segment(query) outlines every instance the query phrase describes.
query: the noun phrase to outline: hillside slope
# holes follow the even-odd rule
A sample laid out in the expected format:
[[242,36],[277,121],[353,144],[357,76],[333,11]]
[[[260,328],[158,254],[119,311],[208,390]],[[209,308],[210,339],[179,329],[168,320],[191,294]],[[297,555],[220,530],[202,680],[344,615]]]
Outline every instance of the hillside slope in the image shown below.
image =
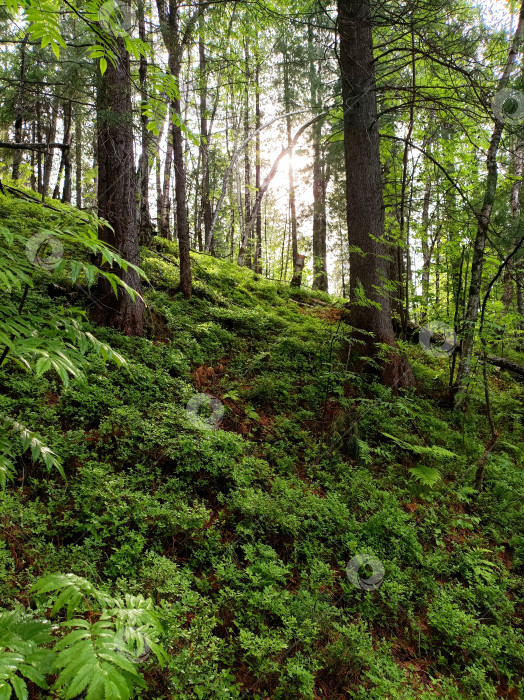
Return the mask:
[[[352,370],[348,354],[349,327],[341,319],[340,309],[328,295],[292,289],[206,255],[194,254],[195,295],[187,302],[177,292],[176,245],[155,238],[155,251],[142,250],[142,264],[151,284],[146,288],[148,336],[134,339],[85,322],[85,327],[124,356],[127,365],[119,368],[92,355],[85,382],[64,387],[51,372],[39,378],[10,363],[0,371],[0,410],[35,430],[44,443],[62,457],[67,481],[19,454],[17,480],[0,497],[0,591],[3,608],[29,604],[31,584],[44,572],[72,572],[113,593],[151,596],[159,608],[168,660],[162,670],[151,656],[142,660],[148,698],[467,698],[524,697],[522,636],[524,549],[523,503],[524,387],[503,372],[492,376],[494,418],[504,431],[488,462],[484,492],[473,490],[475,471],[489,437],[482,394],[473,392],[467,414],[452,414],[447,396],[448,364],[417,346],[407,347],[418,387],[397,395]],[[50,212],[0,195],[0,217],[7,228],[48,226]],[[68,296],[51,299],[46,291],[50,275],[43,270],[27,301],[32,310],[58,309],[73,304]],[[204,392],[217,398],[206,415]],[[33,697],[50,697],[35,687]],[[82,296],[73,303],[86,307]]]

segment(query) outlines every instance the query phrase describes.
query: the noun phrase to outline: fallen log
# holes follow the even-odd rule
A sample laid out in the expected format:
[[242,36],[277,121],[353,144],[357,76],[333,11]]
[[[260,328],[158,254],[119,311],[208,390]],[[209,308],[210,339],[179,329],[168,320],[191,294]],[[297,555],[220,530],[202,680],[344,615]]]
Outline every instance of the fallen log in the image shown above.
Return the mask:
[[45,151],[52,148],[56,148],[66,150],[70,148],[70,144],[57,143],[53,142],[48,144],[46,143],[32,143],[34,144],[26,143],[22,143],[6,142],[0,141],[0,148],[19,150],[32,150],[36,151],[41,150]]
[[498,367],[503,370],[509,371],[515,374],[524,379],[524,366],[518,364],[505,358],[498,357],[490,355],[486,355],[485,361],[489,364]]

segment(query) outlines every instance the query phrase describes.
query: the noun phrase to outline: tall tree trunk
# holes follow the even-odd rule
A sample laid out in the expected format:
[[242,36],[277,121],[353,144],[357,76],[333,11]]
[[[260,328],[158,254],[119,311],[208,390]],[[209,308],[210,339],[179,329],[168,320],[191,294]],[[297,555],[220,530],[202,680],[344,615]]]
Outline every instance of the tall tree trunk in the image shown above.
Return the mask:
[[72,106],[72,102],[69,101],[66,114],[66,122],[64,130],[64,142],[67,146],[67,148],[63,149],[64,177],[64,184],[61,201],[65,203],[71,203],[72,193],[72,179],[71,156],[71,148]]
[[[255,129],[257,130],[255,146],[256,153],[255,172],[255,181],[256,193],[257,195],[261,185],[261,153],[260,134],[258,131],[261,125],[260,96],[260,90],[259,79],[260,67],[258,51],[256,56],[255,77],[255,88],[256,92],[255,101]],[[262,259],[262,220],[260,208],[257,213],[255,232],[255,244],[254,269],[256,273],[261,274],[262,270],[261,257]]]
[[[162,235],[161,231],[163,195],[161,172],[161,161],[160,144],[162,140],[165,128],[166,119],[163,119],[159,134],[157,138],[157,145],[155,159],[155,172],[156,194],[157,226],[159,235]],[[168,139],[167,137],[168,148],[171,142],[169,135],[170,112],[168,107],[167,120]]]
[[431,260],[433,247],[430,243],[429,238],[429,227],[430,223],[429,214],[429,208],[431,199],[432,183],[429,172],[426,176],[426,185],[423,198],[422,219],[422,232],[421,245],[423,262],[422,267],[421,281],[422,291],[422,311],[421,324],[426,321],[429,304],[429,288]]
[[[36,161],[35,152],[32,150],[30,155],[31,161],[31,169],[30,186],[33,191],[37,191],[37,179],[35,171],[35,167]],[[32,143],[35,144],[36,142],[36,120],[34,118],[31,125],[31,135]]]
[[[41,117],[41,113],[40,90],[37,86],[36,116],[36,139],[38,144],[42,143]],[[41,195],[43,186],[42,161],[42,153],[40,148],[37,153],[37,190]]]
[[[373,343],[382,343],[397,349],[392,325],[390,300],[384,287],[386,247],[384,243],[384,214],[377,117],[376,86],[373,56],[372,22],[369,0],[338,0],[338,23],[340,38],[340,62],[344,111],[344,138],[348,236],[349,246],[358,246],[362,252],[350,254],[351,321],[364,345],[363,356],[376,352]],[[407,386],[413,382],[413,375],[406,360],[392,351],[382,369],[382,381],[392,388]],[[373,303],[361,302],[362,294]]]
[[80,110],[79,108],[75,115],[75,179],[76,201],[76,206],[80,209],[82,206],[82,118]]
[[[29,35],[25,34],[20,46],[20,71],[19,84],[15,108],[15,143],[22,143],[23,121],[23,113],[24,111],[23,104],[25,84],[26,64],[26,49]],[[20,176],[20,167],[22,160],[23,150],[14,150],[12,165],[12,176],[13,180],[17,180]]]
[[[185,299],[190,298],[192,293],[192,283],[190,249],[189,223],[187,208],[186,175],[184,156],[183,134],[180,121],[181,117],[181,111],[180,98],[178,94],[172,99],[171,105],[173,112],[174,120],[171,126],[175,175],[176,225],[179,248],[180,270],[180,289]],[[181,60],[200,14],[203,10],[203,6],[199,6],[187,20],[182,40],[180,36],[178,9],[176,3],[170,1],[168,11],[165,0],[157,0],[157,7],[159,16],[161,32],[168,52],[168,63],[171,74],[178,85],[181,71]]]
[[[291,286],[300,287],[305,258],[302,255],[299,261],[296,209],[296,198],[294,180],[293,151],[290,149],[289,156],[288,174],[289,186],[289,211],[292,253],[293,271]],[[289,73],[289,63],[287,50],[287,46],[283,54],[283,78],[284,104],[286,115],[286,122],[287,144],[289,148],[292,140],[291,110],[291,89]]]
[[171,126],[172,126],[172,114],[171,107],[168,111],[168,122],[166,156],[164,165],[164,169],[159,206],[159,222],[158,220],[159,235],[167,239],[171,239],[170,230],[170,222],[171,200],[170,194],[171,176],[173,157],[173,138]]
[[[134,264],[139,265],[139,255],[137,213],[137,195],[134,159],[130,61],[121,37],[116,40],[116,66],[108,60],[106,72],[98,78],[97,103],[98,159],[98,214],[107,220],[112,228],[102,227],[99,233],[100,239],[113,245],[124,259]],[[116,296],[105,277],[100,277],[96,289],[97,305],[93,312],[94,319],[104,325],[115,327],[129,335],[143,335],[143,326],[144,305],[140,298],[135,301],[120,287]],[[140,279],[136,271],[129,267],[125,270],[118,268],[115,273],[138,293],[141,289]]]
[[[512,174],[515,179],[513,181],[510,194],[510,206],[513,224],[514,229],[518,226],[520,219],[520,193],[523,170],[523,134],[521,128],[516,135],[516,142],[513,147],[512,152]],[[513,257],[507,263],[503,275],[503,292],[501,300],[503,304],[505,314],[507,314],[514,295],[513,274],[515,266]]]
[[[191,269],[189,223],[187,208],[186,183],[186,175],[183,151],[183,133],[179,123],[172,123],[173,154],[175,173],[176,222],[177,233],[179,246],[180,268],[180,289],[185,299],[190,299],[192,292],[192,280]],[[177,96],[173,101],[173,109],[176,115],[180,115],[180,101]],[[176,65],[173,64],[171,69],[178,82],[180,71],[180,64]]]
[[[69,179],[69,202],[70,200],[70,157],[69,148],[65,149],[62,149],[55,187],[52,195],[53,199],[59,199],[62,176],[65,170],[66,158],[69,160],[69,169],[68,173]],[[70,100],[67,104],[63,106],[63,122],[64,130],[63,143],[70,145],[71,137],[72,104]],[[64,187],[66,187],[66,183],[64,183]]]
[[[503,129],[503,122],[496,118],[487,155],[487,176],[483,203],[478,219],[478,226],[473,251],[468,302],[464,320],[463,338],[461,348],[461,356],[456,384],[455,406],[459,407],[465,399],[468,381],[470,373],[476,323],[479,310],[485,247],[497,188],[498,175],[497,160],[497,155]],[[520,9],[518,25],[512,41],[504,71],[498,85],[499,89],[504,89],[508,83],[511,71],[516,59],[524,30],[524,2]]]
[[96,206],[98,206],[97,202],[98,194],[98,183],[99,179],[98,174],[98,167],[99,163],[98,154],[98,129],[95,129],[95,134],[93,140],[93,169],[95,173],[94,184],[95,198],[96,202]]
[[209,136],[207,106],[207,63],[205,49],[204,21],[201,15],[199,21],[199,62],[200,84],[200,124],[201,138],[200,151],[202,175],[201,192],[201,219],[204,225],[204,246],[213,254],[213,243],[210,239],[212,214],[210,196],[209,151]]
[[[149,167],[150,133],[148,129],[148,117],[144,108],[147,103],[147,58],[141,54],[139,65],[139,82],[141,93],[140,115],[141,131],[141,152],[138,169],[139,183],[139,210],[138,215],[139,225],[139,241],[141,245],[150,246],[153,233],[153,227],[149,207]],[[145,23],[145,0],[139,0],[137,6],[137,12],[139,39],[145,43],[147,39]]]
[[[250,149],[248,144],[245,149],[244,154],[244,195],[245,209],[244,220],[248,223],[251,213],[251,174]],[[244,138],[247,139],[249,134],[249,89],[250,75],[249,62],[250,58],[249,53],[249,38],[246,36],[244,48],[245,58],[245,77],[244,100]],[[239,262],[239,264],[244,264],[248,267],[252,267],[252,231],[250,231],[247,236],[245,255],[245,261]]]
[[[54,152],[54,148],[48,147],[44,160],[44,167],[42,191],[42,200],[46,197],[49,189],[51,175],[52,171]],[[47,143],[49,144],[56,141],[56,132],[58,113],[58,102],[55,98],[51,108],[50,119],[47,136]]]
[[[313,254],[313,289],[328,291],[328,283],[326,253],[326,231],[327,227],[326,214],[326,190],[325,165],[321,146],[322,130],[322,121],[318,120],[312,127],[313,151],[313,238],[312,242]],[[309,55],[311,107],[313,114],[317,114],[319,109],[319,81],[313,41],[313,28],[311,23],[308,27],[308,43]]]

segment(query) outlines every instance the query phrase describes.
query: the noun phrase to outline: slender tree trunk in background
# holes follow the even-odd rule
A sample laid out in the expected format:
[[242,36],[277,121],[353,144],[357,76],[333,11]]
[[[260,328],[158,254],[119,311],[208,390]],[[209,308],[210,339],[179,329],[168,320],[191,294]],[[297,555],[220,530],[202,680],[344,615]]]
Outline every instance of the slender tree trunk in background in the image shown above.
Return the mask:
[[[177,233],[179,245],[180,269],[180,289],[185,299],[190,299],[192,292],[192,284],[190,250],[190,240],[186,190],[186,176],[183,149],[183,136],[181,126],[174,123],[172,125],[173,155],[175,174],[176,221]],[[175,114],[180,115],[180,99],[176,97],[173,101],[173,107]],[[175,76],[178,82],[180,70],[179,64],[177,68],[173,66]]]
[[440,269],[441,257],[440,252],[441,244],[440,237],[437,241],[437,247],[435,267],[435,302],[437,309],[440,304]]
[[[249,221],[251,213],[251,174],[250,151],[249,143],[247,144],[244,153],[244,184],[245,188],[244,193],[244,219],[246,223]],[[249,135],[249,84],[250,80],[249,63],[250,59],[249,50],[249,38],[246,36],[244,48],[245,60],[245,78],[244,101],[244,138],[247,139]],[[247,236],[245,255],[245,266],[252,268],[252,234],[251,230]]]
[[[52,197],[54,199],[59,199],[62,176],[64,172],[67,158],[69,161],[69,168],[68,172],[69,180],[69,202],[71,198],[70,179],[71,175],[70,170],[70,156],[69,149],[62,149],[57,178]],[[70,100],[63,108],[63,118],[64,132],[63,143],[70,145],[71,139],[72,104]],[[67,183],[64,179],[64,191],[67,187]]]
[[212,214],[211,208],[210,193],[209,154],[209,135],[207,105],[207,64],[205,50],[205,44],[204,23],[203,16],[199,17],[199,62],[200,84],[200,121],[201,139],[200,152],[202,173],[201,196],[201,218],[204,224],[204,245],[213,255],[213,243],[210,239]]
[[[523,292],[524,284],[524,272],[522,268],[522,263],[520,263],[516,272],[516,297],[517,311],[524,320],[524,296]],[[520,321],[520,330],[524,330],[524,321]]]
[[[39,87],[37,89],[36,114],[36,139],[38,144],[42,143],[41,120],[41,107]],[[41,195],[43,185],[42,162],[42,153],[40,149],[37,153],[37,190]]]
[[69,147],[63,150],[64,176],[64,184],[61,201],[65,203],[71,203],[72,195],[72,178],[71,155],[71,146],[72,140],[71,136],[72,122],[72,102],[69,100],[64,127],[64,142]]
[[[20,69],[19,84],[15,108],[15,133],[14,135],[15,143],[22,143],[23,121],[23,114],[24,110],[23,101],[25,85],[26,63],[26,48],[29,35],[25,34],[20,46]],[[12,164],[12,179],[17,180],[20,176],[20,166],[22,162],[23,150],[14,150]]]
[[282,159],[292,151],[301,135],[306,129],[325,117],[328,112],[324,112],[310,119],[299,127],[290,144],[283,148],[275,160],[269,172],[262,183],[256,197],[249,220],[246,222],[243,233],[238,258],[238,264],[241,265],[243,260],[246,248],[247,242],[256,222],[257,215],[260,209],[263,198],[278,169],[279,164]]
[[[412,91],[410,103],[410,112],[407,135],[404,147],[402,163],[402,179],[399,222],[401,246],[398,250],[399,261],[398,270],[399,309],[402,327],[402,339],[406,340],[407,327],[409,319],[409,276],[411,271],[410,262],[409,239],[409,223],[406,227],[406,208],[408,177],[408,165],[410,146],[414,124],[414,112],[416,89],[416,69],[414,31],[412,25],[411,30],[411,43],[412,55],[411,65]],[[405,265],[402,251],[405,246]]]
[[[322,134],[322,121],[318,120],[312,127],[313,153],[313,234],[312,238],[313,260],[313,289],[324,291],[328,291],[328,284],[326,252],[326,231],[327,227],[326,214],[326,190],[325,165],[323,157],[321,142]],[[319,106],[318,94],[319,84],[314,49],[312,24],[308,28],[308,42],[309,56],[311,109],[314,114],[318,114]]]
[[[348,239],[350,246],[358,246],[363,253],[350,253],[351,323],[360,332],[356,337],[363,342],[361,355],[375,354],[374,343],[382,343],[396,350],[396,344],[392,325],[390,300],[384,288],[387,249],[384,243],[384,214],[377,117],[376,86],[373,56],[372,23],[369,0],[338,0],[338,26],[340,38],[340,63],[344,112],[344,148],[345,156]],[[414,380],[410,367],[405,359],[392,351],[382,369],[382,381],[389,386],[396,388],[412,384]],[[369,306],[358,303],[362,292],[367,299],[379,304]]]
[[[157,215],[156,213],[158,234],[161,235],[162,207],[163,196],[161,172],[162,162],[161,164],[160,144],[162,140],[165,128],[166,120],[163,120],[157,140],[157,145],[155,157],[155,173],[156,195],[156,205]],[[167,112],[168,134],[169,134],[170,113],[169,106]],[[167,140],[169,145],[170,142],[169,135]]]
[[[42,193],[42,200],[46,197],[49,189],[51,175],[52,171],[54,151],[54,148],[48,148],[44,160],[44,167]],[[56,141],[56,132],[58,113],[58,102],[55,98],[51,110],[49,126],[47,136],[47,142],[48,144]]]
[[239,217],[239,228],[241,235],[241,243],[239,255],[237,262],[240,266],[244,265],[243,251],[242,251],[244,239],[243,237],[244,227],[243,209],[242,202],[242,195],[241,178],[239,170],[237,168],[236,173],[236,182],[237,202],[237,206]]
[[[512,150],[512,160],[514,181],[513,181],[510,194],[510,206],[513,224],[514,229],[517,227],[520,219],[520,198],[521,180],[523,172],[523,145],[522,141],[523,135],[520,129],[516,136],[516,142]],[[505,314],[507,314],[514,295],[513,275],[514,267],[514,259],[512,258],[508,262],[504,270],[503,277],[503,292],[501,300],[503,304]]]
[[[259,76],[260,68],[258,51],[256,56],[255,77],[255,88],[256,92],[255,101],[255,129],[257,130],[255,146],[256,157],[255,166],[255,178],[256,196],[261,186],[261,154],[260,133],[257,132],[261,125],[260,96]],[[255,240],[254,269],[256,273],[262,274],[262,266],[261,262],[262,256],[262,221],[260,207],[256,215]]]
[[[122,38],[117,38],[116,66],[109,61],[104,76],[98,76],[97,104],[98,158],[98,214],[109,222],[112,228],[102,227],[99,233],[101,239],[115,247],[123,258],[135,265],[139,264],[136,179],[134,159],[130,61]],[[105,277],[100,277],[96,289],[97,306],[92,313],[94,320],[104,325],[115,327],[129,335],[143,335],[144,305],[140,299],[133,301],[129,295],[119,288],[116,296]],[[131,267],[125,270],[118,268],[114,272],[137,292],[141,291],[140,277]]]
[[429,209],[431,198],[432,184],[429,172],[426,176],[426,185],[423,198],[422,219],[422,231],[421,246],[423,262],[422,267],[421,281],[422,291],[422,306],[421,325],[426,321],[429,305],[429,288],[431,260],[433,249],[429,239],[430,236],[429,229],[430,222],[429,217]]
[[[483,203],[478,219],[476,238],[474,243],[468,302],[464,320],[464,329],[461,350],[461,356],[456,385],[455,406],[459,407],[465,399],[471,367],[476,321],[479,310],[485,247],[497,188],[498,175],[497,160],[497,155],[503,129],[503,122],[496,118],[487,155],[487,176]],[[512,68],[518,54],[524,28],[524,2],[520,9],[518,25],[512,41],[504,71],[498,85],[499,90],[505,88],[508,83]]]
[[[35,167],[36,161],[35,152],[32,150],[30,155],[31,161],[31,169],[30,186],[33,191],[36,191],[37,187],[37,177],[35,171]],[[33,120],[31,130],[32,131],[31,136],[32,143],[35,144],[36,142],[36,122],[37,121]]]
[[[139,225],[139,241],[141,245],[150,246],[153,234],[153,226],[150,213],[149,202],[149,169],[150,147],[150,134],[148,130],[148,117],[143,108],[147,103],[147,73],[148,69],[147,58],[141,54],[139,64],[139,82],[141,93],[140,115],[141,131],[141,151],[138,168],[139,184],[139,210],[138,215]],[[145,0],[139,0],[137,6],[137,12],[139,39],[145,43],[147,41],[145,21]]]
[[98,166],[99,162],[98,155],[98,127],[95,131],[95,136],[93,140],[93,169],[95,173],[94,183],[95,195],[95,199],[97,203],[98,191]]
[[171,128],[172,122],[171,108],[168,111],[168,123],[166,157],[165,159],[161,193],[159,205],[159,220],[158,224],[159,230],[159,235],[167,239],[171,239],[170,230],[170,222],[171,200],[170,194],[171,176],[173,157],[173,137]]
[[[300,287],[304,262],[304,256],[302,256],[301,267],[299,270],[298,243],[296,209],[296,200],[294,180],[293,150],[290,150],[289,157],[288,173],[289,185],[289,210],[292,252],[293,272],[291,282],[291,286]],[[286,120],[287,144],[289,148],[292,140],[291,110],[291,89],[289,75],[289,66],[287,46],[283,54],[283,79],[284,101],[285,111],[287,115]]]
[[[173,122],[170,129],[173,143],[173,158],[175,173],[176,225],[179,248],[180,270],[180,289],[185,299],[190,299],[192,292],[192,285],[189,224],[187,208],[186,175],[184,159],[184,142],[182,129],[179,120],[181,116],[181,109],[180,98],[177,94],[172,100],[171,106],[174,114],[177,118],[177,123]],[[181,62],[185,47],[191,36],[196,22],[202,9],[198,7],[187,21],[183,38],[180,38],[178,7],[174,2],[170,2],[168,12],[165,0],[157,0],[157,7],[159,16],[161,33],[168,52],[168,61],[169,69],[176,82],[180,85]]]
[[82,120],[80,110],[75,115],[75,179],[76,201],[76,206],[80,209],[82,206]]

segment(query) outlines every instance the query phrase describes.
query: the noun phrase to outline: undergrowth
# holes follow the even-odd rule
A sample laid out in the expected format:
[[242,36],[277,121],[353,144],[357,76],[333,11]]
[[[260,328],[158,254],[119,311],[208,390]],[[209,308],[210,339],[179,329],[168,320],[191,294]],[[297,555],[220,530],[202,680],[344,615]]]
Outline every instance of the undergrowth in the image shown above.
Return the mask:
[[[81,325],[126,362],[118,369],[92,348],[85,348],[84,377],[72,378],[66,387],[52,368],[42,375],[11,364],[0,369],[0,412],[26,427],[37,441],[58,456],[65,478],[17,446],[12,456],[14,483],[7,483],[0,500],[0,698],[17,697],[86,697],[201,698],[487,698],[523,696],[524,656],[522,638],[524,531],[522,523],[524,431],[523,386],[502,372],[492,380],[492,410],[504,433],[487,463],[484,491],[474,490],[475,471],[489,437],[482,392],[473,388],[466,413],[453,414],[447,395],[448,365],[416,346],[407,348],[418,386],[396,395],[355,370],[347,360],[349,329],[327,295],[270,282],[252,272],[205,255],[193,254],[195,296],[186,302],[178,292],[177,245],[156,238],[154,251],[142,250],[142,266],[147,276],[147,336],[135,339],[92,325],[85,313]],[[22,233],[50,216],[35,205],[0,197],[0,211],[4,226]],[[349,561],[364,553],[383,563],[382,583],[367,591],[352,584],[346,570]],[[29,310],[42,314],[72,307],[70,298],[51,299],[46,291],[51,274],[42,271],[26,302]],[[203,408],[200,422],[186,406],[198,394],[212,394],[224,409],[219,418]],[[55,282],[72,287],[66,271]],[[86,310],[89,298],[73,302]]]

